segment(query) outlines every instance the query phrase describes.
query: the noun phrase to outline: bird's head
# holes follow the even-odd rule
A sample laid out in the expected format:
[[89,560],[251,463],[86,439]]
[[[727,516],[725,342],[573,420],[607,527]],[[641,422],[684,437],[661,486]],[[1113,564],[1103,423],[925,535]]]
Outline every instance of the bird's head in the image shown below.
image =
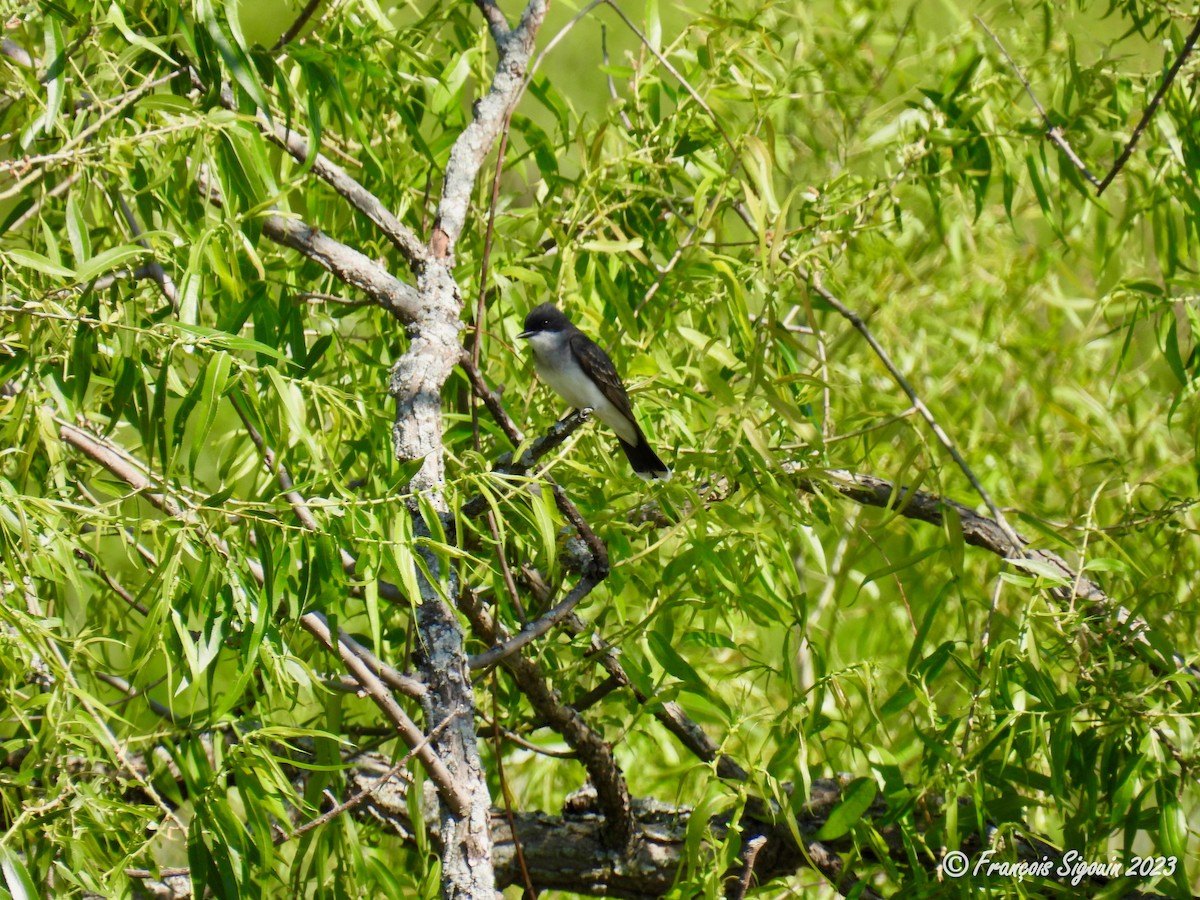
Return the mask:
[[531,310],[525,319],[523,331],[516,337],[528,340],[540,335],[547,335],[568,330],[571,326],[569,319],[551,303],[544,303]]

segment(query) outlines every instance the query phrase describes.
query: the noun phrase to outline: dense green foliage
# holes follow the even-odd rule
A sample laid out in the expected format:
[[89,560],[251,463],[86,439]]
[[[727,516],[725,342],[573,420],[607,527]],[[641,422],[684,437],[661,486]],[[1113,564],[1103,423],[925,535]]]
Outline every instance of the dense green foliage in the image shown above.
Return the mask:
[[[483,373],[531,437],[563,413],[513,338],[530,307],[554,298],[618,360],[645,428],[677,477],[651,488],[632,478],[607,429],[590,423],[556,454],[550,469],[607,544],[615,569],[579,611],[612,644],[643,694],[678,701],[752,776],[732,785],[689,755],[625,691],[611,694],[586,715],[614,746],[635,795],[734,811],[752,794],[799,807],[811,779],[842,772],[867,779],[889,806],[887,821],[849,816],[849,866],[881,890],[955,894],[973,882],[938,880],[936,858],[986,829],[1034,833],[1096,861],[1148,852],[1179,859],[1154,889],[1178,897],[1200,887],[1194,679],[1169,665],[1169,649],[1196,658],[1197,483],[1200,196],[1200,62],[1188,61],[1130,160],[1101,198],[1050,141],[1014,70],[971,14],[954,4],[719,2],[685,10],[652,1],[634,12],[644,43],[605,5],[591,11],[546,54],[513,118],[494,210],[490,160],[456,258],[470,346],[481,328]],[[387,371],[406,346],[403,325],[325,271],[262,235],[263,216],[282,210],[407,275],[393,247],[326,186],[261,136],[255,106],[309,135],[422,236],[450,149],[491,77],[495,54],[474,5],[345,3],[280,52],[264,50],[294,13],[249,39],[226,7],[64,0],[18,7],[9,35],[35,62],[0,61],[1,293],[0,394],[0,853],[10,894],[24,877],[54,894],[131,892],[127,867],[187,866],[224,896],[404,896],[437,893],[437,867],[426,847],[347,814],[278,846],[273,823],[313,819],[355,746],[404,754],[369,701],[324,687],[340,665],[296,625],[302,612],[318,608],[403,671],[412,667],[410,608],[378,597],[379,577],[415,598],[415,540],[401,501],[413,469],[393,460]],[[1106,173],[1192,28],[1162,4],[1017,2],[978,7],[1091,172]],[[1071,561],[1152,628],[1156,655],[1135,647],[1112,617],[1050,598],[1051,579],[966,546],[960,533],[798,489],[782,464],[868,473],[974,504],[979,499],[859,334],[808,289],[807,272],[863,317],[1018,529]],[[493,500],[500,543],[482,520],[458,519],[458,542],[434,538],[433,549],[516,630],[500,560],[564,581],[562,521],[551,500],[487,475],[509,444],[457,372],[445,392],[448,501],[456,508],[483,491]],[[584,779],[580,765],[503,743],[504,773],[515,807],[555,810]],[[96,432],[191,513],[174,519],[61,439],[63,422]],[[477,684],[479,712],[547,749],[563,749],[501,671]],[[601,682],[586,639],[550,634],[529,651],[568,698]],[[697,833],[678,896],[716,896],[737,844],[702,844]],[[302,530],[245,424],[277,452],[317,517],[320,536]],[[151,278],[95,279],[159,260],[179,288],[175,311]],[[563,4],[538,39],[543,48],[576,11]],[[881,852],[884,825],[898,826],[906,854]],[[495,744],[488,743],[489,788],[502,806]],[[973,884],[1036,893],[1038,887],[993,877]],[[781,888],[801,894],[818,876],[803,871]],[[238,111],[221,108],[220,83],[233,85]],[[356,577],[344,574],[339,548],[359,558]],[[121,207],[145,229],[143,250]],[[201,172],[224,200],[207,202]]]

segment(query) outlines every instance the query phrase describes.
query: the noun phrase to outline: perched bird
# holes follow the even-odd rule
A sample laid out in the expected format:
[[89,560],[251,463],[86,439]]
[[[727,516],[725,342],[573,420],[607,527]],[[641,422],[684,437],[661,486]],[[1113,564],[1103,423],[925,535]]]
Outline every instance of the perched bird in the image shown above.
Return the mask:
[[523,331],[518,337],[527,340],[533,351],[536,371],[549,387],[576,409],[590,409],[597,418],[615,431],[622,448],[636,474],[646,480],[668,480],[672,470],[653,452],[635,418],[627,392],[609,356],[551,303],[544,303],[531,311],[526,318]]

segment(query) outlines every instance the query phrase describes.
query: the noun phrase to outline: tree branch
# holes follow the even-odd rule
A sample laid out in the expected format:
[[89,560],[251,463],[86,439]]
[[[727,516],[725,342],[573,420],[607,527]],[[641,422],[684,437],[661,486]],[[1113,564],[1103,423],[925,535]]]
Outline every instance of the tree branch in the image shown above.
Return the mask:
[[[346,284],[358,288],[402,322],[413,321],[420,306],[419,295],[415,289],[396,278],[379,263],[345,244],[294,218],[272,213],[262,220],[262,232],[273,241],[293,249],[315,262]],[[219,207],[224,205],[224,198],[202,165],[197,180],[197,187],[208,202]]]
[[[339,638],[335,645],[323,614],[313,611],[301,617],[301,625],[330,651],[336,653],[367,694],[395,726],[411,749],[425,741],[424,736],[391,695],[380,679],[381,666],[376,660],[374,672],[355,642]],[[60,438],[144,495],[154,506],[173,518],[196,525],[195,513],[155,487],[151,478],[101,440],[67,423],[61,423]],[[441,759],[426,744],[417,754],[446,805],[460,814],[469,808],[469,802]],[[422,696],[424,691],[417,681],[398,674],[398,686]],[[257,561],[248,559],[243,562],[259,585],[265,582],[263,569]],[[212,538],[213,545],[223,557],[233,558],[229,548],[221,538]]]
[[324,0],[309,0],[294,21],[271,48],[272,53],[277,52],[296,38]]
[[262,232],[275,242],[293,249],[315,262],[346,284],[360,289],[399,320],[406,322],[414,320],[420,308],[419,296],[416,290],[393,276],[381,265],[360,252],[330,237],[319,230],[296,219],[271,214],[262,221]]
[[[966,543],[983,548],[1005,559],[1018,558],[1044,564],[1060,574],[1063,583],[1070,586],[1051,586],[1051,593],[1061,601],[1079,599],[1092,604],[1106,615],[1113,615],[1133,639],[1150,650],[1152,659],[1159,656],[1148,636],[1151,629],[1147,622],[1113,600],[1097,585],[1055,553],[1041,549],[1030,549],[1027,541],[1018,536],[1018,545],[1014,547],[1008,532],[995,521],[960,503],[922,491],[914,491],[877,477],[840,470],[826,470],[819,479],[812,477],[799,465],[785,464],[784,469],[797,477],[796,486],[809,493],[820,494],[823,487],[831,488],[844,497],[864,505],[894,510],[901,516],[941,526],[947,509],[953,509],[961,521],[963,538]],[[1200,669],[1189,664],[1180,653],[1172,651],[1170,657],[1175,669],[1200,679]]]
[[1097,188],[1097,195],[1101,194],[1121,171],[1132,154],[1141,136],[1175,78],[1200,37],[1200,19],[1198,19],[1192,31],[1185,40],[1183,47],[1166,74],[1120,155],[1109,172]]
[[979,15],[973,16],[977,23],[989,36],[1007,60],[1041,117],[1046,127],[1046,137],[1061,150],[1074,167],[1094,186],[1098,187],[1098,194],[1103,192],[1104,186],[1090,171],[1067,141],[1060,128],[1052,123],[1046,111],[1034,93],[1030,83],[1000,40]]
[[[611,749],[600,734],[591,728],[577,711],[563,702],[559,693],[548,686],[536,663],[521,656],[505,655],[499,658],[501,663],[511,674],[518,687],[550,727],[560,734],[578,755],[596,789],[598,805],[605,818],[604,830],[606,842],[610,849],[624,851],[628,849],[635,835],[629,790]],[[459,606],[470,621],[474,631],[481,639],[494,644],[502,641],[502,634],[498,625],[473,592],[466,591],[460,597]]]
[[[424,266],[428,256],[428,249],[412,230],[403,224],[378,198],[344,170],[318,151],[311,159],[311,172],[328,184],[356,210],[374,224],[403,256],[415,274]],[[301,165],[308,164],[312,149],[308,139],[279,122],[271,122],[260,111],[254,120],[263,135],[287,152]],[[237,103],[231,88],[223,83],[219,92],[219,103],[228,110],[238,112]],[[193,69],[191,76],[194,85],[201,89],[206,87]],[[304,12],[311,15],[321,0],[314,0]],[[306,17],[303,12],[295,27],[301,28]]]
[[477,102],[473,119],[455,141],[448,161],[441,200],[437,208],[430,247],[435,258],[451,257],[464,226],[476,177],[503,124],[524,88],[524,77],[536,36],[548,8],[548,0],[530,0],[517,26],[510,31],[494,0],[479,0],[477,4],[487,21],[499,54],[493,82],[487,94]]

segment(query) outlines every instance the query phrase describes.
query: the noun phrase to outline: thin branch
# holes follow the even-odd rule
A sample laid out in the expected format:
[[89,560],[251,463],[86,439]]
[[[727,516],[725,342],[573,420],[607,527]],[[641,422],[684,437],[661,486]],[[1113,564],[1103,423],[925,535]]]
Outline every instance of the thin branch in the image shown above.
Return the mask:
[[372,300],[354,300],[330,293],[309,291],[300,291],[295,294],[295,300],[312,304],[325,302],[348,307],[357,308],[374,305]]
[[508,39],[510,32],[508,23],[503,13],[494,0],[475,0],[475,5],[480,11],[488,25],[492,38],[498,48]]
[[[498,458],[492,469],[492,475],[499,477],[517,477],[525,475],[536,466],[539,461],[563,443],[581,426],[590,419],[590,415],[581,411],[575,411],[549,428],[547,433],[530,443],[519,459],[514,460],[512,453],[506,453]],[[487,387],[480,374],[470,366],[469,358],[464,355],[463,367],[479,390],[484,403],[513,443],[519,446],[525,439],[504,410],[500,398]],[[486,498],[481,495],[468,500],[463,506],[462,513],[469,518],[475,518],[483,514],[490,508]]]
[[8,59],[18,66],[25,68],[34,68],[35,64],[34,60],[28,51],[15,42],[8,38],[3,38],[0,42],[0,55]]
[[[854,327],[862,336],[909,399],[912,405],[926,422],[938,441],[947,451],[992,513],[997,524],[1010,540],[1013,554],[1019,554],[1025,544],[1007,522],[1002,512],[963,457],[952,440],[877,339],[864,320],[822,285],[819,273],[796,265],[797,275],[819,296]],[[753,218],[743,204],[735,203],[733,208],[753,232],[756,228]],[[780,257],[790,264],[795,263],[790,254],[783,251]]]
[[1046,137],[1061,150],[1074,167],[1094,186],[1098,187],[1098,194],[1103,191],[1104,185],[1092,174],[1067,141],[1060,128],[1052,123],[1046,111],[1034,93],[1030,83],[1000,40],[979,15],[973,16],[978,25],[989,35],[1006,59],[1035,106],[1046,127]]
[[442,720],[432,731],[382,775],[371,787],[363,789],[321,815],[299,827],[289,834],[277,836],[273,842],[277,845],[292,840],[331,821],[338,816],[354,808],[374,796],[416,756],[451,723],[459,711],[455,711]]
[[471,352],[472,363],[477,370],[479,368],[483,333],[490,259],[493,246],[496,209],[499,199],[500,181],[508,143],[512,110],[510,109],[501,128],[500,142],[493,177],[482,259],[480,265],[479,286]]
[[496,683],[493,676],[491,694],[494,749],[498,778],[504,803],[504,811],[515,841],[514,848],[519,868],[522,874],[525,890],[524,900],[537,900],[538,894],[529,874],[514,820],[512,792],[504,768],[504,756],[501,744],[501,727],[499,721],[498,704]]
[[[549,686],[535,662],[518,655],[502,657],[501,663],[512,676],[518,687],[549,726],[559,733],[578,754],[596,790],[598,805],[606,820],[605,832],[613,849],[624,851],[629,847],[634,835],[634,822],[629,790],[609,744],[571,707],[563,702],[559,694]],[[480,638],[494,644],[504,640],[500,627],[473,592],[465,590],[459,598],[459,606]]]
[[420,679],[403,673],[379,660],[370,649],[360,644],[343,629],[339,628],[339,641],[344,645],[376,675],[390,687],[414,699],[422,699],[429,689]]
[[[155,260],[146,266],[149,276],[154,279],[159,286],[160,291],[176,313],[179,313],[179,301],[176,286],[172,279],[159,262]],[[153,252],[149,243],[143,236],[143,232],[132,210],[119,190],[114,190],[114,194],[118,204],[120,211],[137,243],[148,251]]]
[[320,6],[323,0],[309,0],[298,16],[272,47],[271,52],[276,53],[296,38]]
[[1109,172],[1097,188],[1097,195],[1102,194],[1107,187],[1122,169],[1132,154],[1141,136],[1175,78],[1200,37],[1200,19],[1198,19],[1192,31],[1186,39],[1180,52],[1169,69],[1122,152]]
[[[346,667],[380,709],[395,726],[397,731],[421,761],[437,789],[439,797],[457,816],[466,816],[470,810],[470,803],[456,779],[429,744],[430,738],[425,737],[392,696],[380,679],[341,635],[335,643],[324,615],[314,611],[301,616],[301,624],[329,650],[339,656]],[[459,710],[452,718],[465,711]]]
[[[605,67],[609,67],[610,62],[607,44],[607,27],[602,21],[601,26],[601,46],[602,60]],[[611,99],[615,102],[622,103],[617,91],[615,83],[611,72],[606,72],[607,83]],[[624,108],[623,103],[619,109],[619,114],[625,129],[631,133],[635,131],[633,123]]]
[[106,568],[101,567],[97,560],[89,553],[81,548],[75,548],[74,555],[79,559],[95,574],[105,581],[109,588],[121,598],[125,603],[144,617],[149,617],[149,610],[135,598],[133,594],[129,591],[108,572]]
[[494,645],[488,650],[471,658],[468,665],[472,670],[486,668],[504,660],[549,631],[565,619],[574,609],[596,586],[599,582],[593,578],[585,576],[581,578],[577,584],[559,604],[542,616],[524,627],[514,636]]
[[[1056,573],[1059,584],[1049,588],[1052,594],[1061,601],[1083,600],[1115,619],[1137,643],[1151,650],[1151,660],[1162,652],[1155,649],[1149,637],[1150,627],[1146,621],[1112,600],[1102,589],[1058,555],[1048,550],[1030,548],[1024,538],[1014,545],[1008,532],[999,522],[980,514],[966,505],[924,491],[914,491],[877,477],[840,470],[827,470],[814,478],[800,465],[784,463],[783,470],[797,477],[796,486],[808,493],[818,494],[826,487],[859,504],[892,510],[903,517],[941,526],[947,509],[953,509],[960,519],[964,542],[987,550],[1008,560],[1027,560],[1048,567]],[[1200,668],[1190,665],[1181,654],[1171,651],[1169,658],[1176,670],[1200,679]],[[1151,662],[1153,669],[1163,668]]]
[[[604,642],[598,633],[593,631],[591,636],[592,652],[597,658],[600,664],[620,686],[629,688],[640,705],[650,707],[652,715],[690,751],[702,761],[716,764],[716,770],[719,777],[735,781],[746,781],[749,777],[745,770],[731,757],[721,753],[719,747],[696,722],[691,719],[679,704],[674,701],[661,701],[655,700],[642,693],[631,681],[619,660],[616,650]],[[585,631],[584,623],[577,616],[569,616],[564,622],[565,629],[575,636]]]
[[[356,210],[375,225],[407,261],[411,270],[417,273],[425,264],[428,253],[427,248],[415,233],[401,222],[378,198],[344,170],[322,154],[318,153],[313,159],[311,171],[328,184]],[[309,141],[279,122],[269,125],[261,119],[258,123],[268,136],[300,163],[307,162],[310,151]]]

